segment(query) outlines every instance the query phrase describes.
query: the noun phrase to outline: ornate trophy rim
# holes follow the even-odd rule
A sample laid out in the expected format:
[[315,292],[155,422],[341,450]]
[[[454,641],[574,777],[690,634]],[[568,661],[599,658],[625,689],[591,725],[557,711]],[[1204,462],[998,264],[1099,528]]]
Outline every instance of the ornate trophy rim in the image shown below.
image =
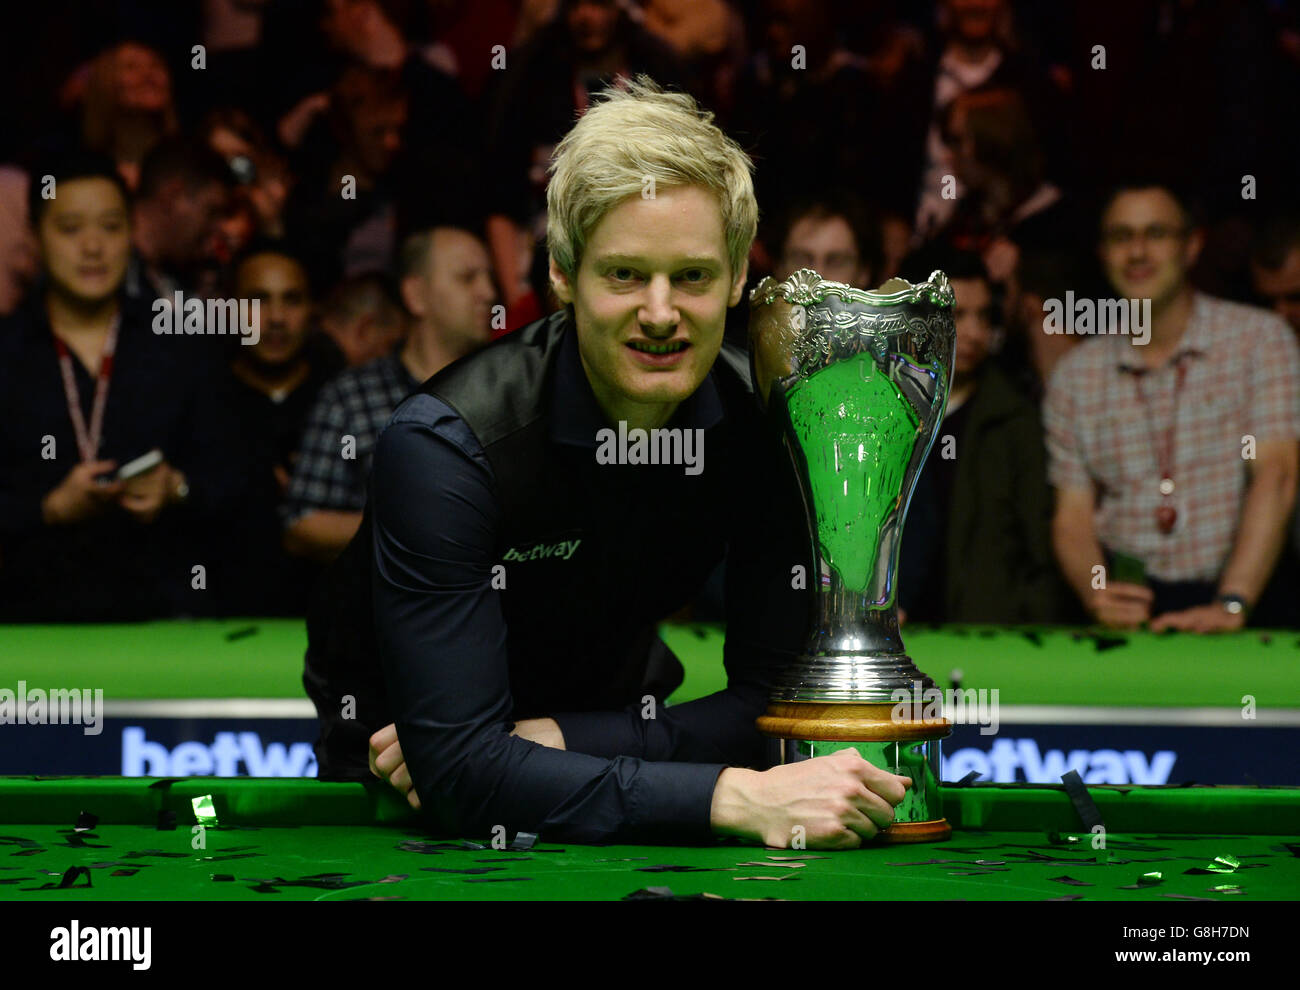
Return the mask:
[[[946,273],[935,269],[926,281],[913,284],[899,277],[892,278],[875,290],[862,290],[837,281],[825,279],[814,270],[803,267],[780,282],[771,276],[764,277],[750,293],[750,305],[769,305],[779,299],[791,304],[810,305],[822,302],[829,296],[835,296],[847,303],[856,303],[882,307],[928,302],[940,308],[951,308],[955,303],[955,294]],[[881,291],[895,285],[902,287],[889,292]]]

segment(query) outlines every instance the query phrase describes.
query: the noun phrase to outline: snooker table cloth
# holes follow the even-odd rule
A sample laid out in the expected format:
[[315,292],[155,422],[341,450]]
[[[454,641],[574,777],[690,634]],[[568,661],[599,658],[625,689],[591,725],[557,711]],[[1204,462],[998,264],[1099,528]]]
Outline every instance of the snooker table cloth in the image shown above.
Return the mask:
[[0,777],[0,899],[19,902],[305,900],[619,900],[664,897],[792,900],[976,900],[1247,901],[1300,899],[1300,788],[1180,787],[1093,787],[1088,790],[1107,827],[1105,849],[1094,849],[1068,794],[1060,786],[975,784],[943,787],[944,810],[955,831],[946,843],[875,846],[843,851],[775,850],[724,839],[708,846],[577,846],[524,835],[474,840],[431,835],[388,785],[327,783],[306,779],[206,778]]

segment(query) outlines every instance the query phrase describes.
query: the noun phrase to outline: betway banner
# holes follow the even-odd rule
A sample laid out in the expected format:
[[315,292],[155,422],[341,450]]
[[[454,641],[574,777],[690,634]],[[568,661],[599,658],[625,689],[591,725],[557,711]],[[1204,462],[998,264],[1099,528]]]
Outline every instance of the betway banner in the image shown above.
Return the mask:
[[[976,725],[958,725],[942,747],[942,780],[955,782],[974,772],[979,780],[998,782],[1058,783],[1065,772],[1076,769],[1087,784],[1159,784],[1300,785],[1300,762],[1294,759],[1299,730],[1281,727],[1233,728],[1201,726],[1045,725],[1003,724],[995,735],[981,735]],[[316,776],[317,766],[312,746],[318,732],[315,718],[104,718],[98,732],[90,735],[82,725],[0,725],[0,775],[83,774],[181,777],[195,775],[279,777]]]

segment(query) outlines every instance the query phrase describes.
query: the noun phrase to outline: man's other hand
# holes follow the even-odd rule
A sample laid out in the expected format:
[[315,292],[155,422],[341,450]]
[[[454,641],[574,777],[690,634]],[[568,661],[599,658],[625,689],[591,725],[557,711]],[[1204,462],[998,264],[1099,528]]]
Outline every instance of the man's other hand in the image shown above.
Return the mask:
[[418,794],[414,789],[399,743],[395,724],[389,724],[371,736],[369,742],[369,762],[371,772],[377,777],[385,780],[403,795],[413,809],[419,810],[421,806]]

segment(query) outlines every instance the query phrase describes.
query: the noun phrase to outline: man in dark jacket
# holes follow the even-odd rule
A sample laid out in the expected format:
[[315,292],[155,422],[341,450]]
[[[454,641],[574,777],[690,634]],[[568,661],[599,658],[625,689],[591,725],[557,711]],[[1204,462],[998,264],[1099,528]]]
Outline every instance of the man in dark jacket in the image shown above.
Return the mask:
[[1051,495],[1046,479],[1044,440],[1036,408],[989,356],[994,336],[994,303],[990,282],[977,255],[962,253],[924,261],[948,272],[956,295],[957,345],[952,385],[944,418],[920,478],[906,523],[899,587],[903,610],[910,621],[1014,623],[1065,622],[1069,599],[1057,573],[1050,542]]
[[[326,733],[348,735],[353,760],[361,742],[347,722],[379,718],[370,741],[372,766],[444,830],[473,834],[522,829],[559,841],[710,841],[718,834],[779,846],[801,835],[809,848],[852,848],[888,825],[911,780],[874,768],[853,749],[765,770],[765,747],[754,723],[765,707],[775,668],[802,644],[810,601],[794,569],[809,573],[808,543],[793,478],[754,401],[743,354],[722,344],[726,310],[741,299],[757,217],[748,157],[683,94],[666,93],[645,80],[607,92],[560,143],[548,189],[550,277],[564,309],[446,368],[397,408],[376,449],[368,504],[374,634],[383,684],[324,644],[307,673]],[[728,564],[727,689],[693,702],[665,708],[655,625],[692,599],[721,559]]]

